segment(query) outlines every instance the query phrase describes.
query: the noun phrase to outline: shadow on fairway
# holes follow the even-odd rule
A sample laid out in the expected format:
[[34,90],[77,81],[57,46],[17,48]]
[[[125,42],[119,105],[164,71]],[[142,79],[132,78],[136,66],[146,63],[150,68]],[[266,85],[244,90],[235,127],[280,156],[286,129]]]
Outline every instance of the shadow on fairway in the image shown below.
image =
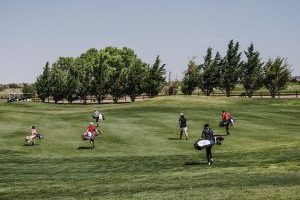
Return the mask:
[[183,139],[177,138],[168,138],[168,140],[181,140]]
[[90,147],[82,146],[80,146],[76,149],[80,150],[84,150],[89,149],[89,150],[93,148]]
[[187,161],[189,162],[184,162],[185,165],[206,165],[209,163],[205,162],[201,162],[191,161]]
[[226,134],[215,134],[217,135],[213,135],[216,136],[230,136]]
[[41,145],[37,143],[33,145],[29,144],[24,144],[21,146],[36,146]]

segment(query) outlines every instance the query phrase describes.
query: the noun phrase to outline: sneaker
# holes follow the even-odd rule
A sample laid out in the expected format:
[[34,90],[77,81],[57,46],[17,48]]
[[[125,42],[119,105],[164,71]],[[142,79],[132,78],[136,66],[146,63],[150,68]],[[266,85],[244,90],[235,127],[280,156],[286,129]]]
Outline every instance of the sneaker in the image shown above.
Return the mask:
[[212,163],[210,162],[208,162],[209,167]]
[[210,163],[212,164],[213,163],[213,159],[210,159]]

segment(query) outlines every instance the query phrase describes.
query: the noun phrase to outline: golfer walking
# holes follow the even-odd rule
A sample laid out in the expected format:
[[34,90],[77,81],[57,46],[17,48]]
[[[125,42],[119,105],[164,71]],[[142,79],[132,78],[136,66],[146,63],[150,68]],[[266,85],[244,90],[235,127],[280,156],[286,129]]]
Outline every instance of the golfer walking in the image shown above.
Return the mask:
[[208,163],[208,165],[211,165],[213,163],[212,154],[211,149],[212,151],[212,146],[213,146],[215,142],[214,139],[214,134],[212,129],[208,127],[210,126],[209,125],[207,122],[204,126],[204,128],[202,132],[202,139],[207,140],[209,140],[211,143],[211,145],[207,147],[206,148],[206,155]]
[[180,112],[179,123],[180,135],[180,139],[182,139],[184,133],[185,136],[185,139],[188,140],[187,124],[187,120],[182,112],[181,114]]

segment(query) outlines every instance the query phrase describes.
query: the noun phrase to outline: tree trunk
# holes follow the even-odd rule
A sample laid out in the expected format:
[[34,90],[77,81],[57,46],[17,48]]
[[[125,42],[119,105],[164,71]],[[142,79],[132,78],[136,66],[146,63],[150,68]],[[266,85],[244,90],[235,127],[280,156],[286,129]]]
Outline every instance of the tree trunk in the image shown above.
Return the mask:
[[210,89],[207,89],[205,92],[206,96],[210,96],[211,92]]
[[115,96],[113,96],[113,102],[116,104],[118,102],[118,98]]
[[253,91],[247,91],[247,95],[250,99],[252,97],[253,93]]
[[136,97],[133,93],[131,96],[130,94],[130,98],[132,102],[135,102]]
[[226,96],[229,97],[230,97],[230,89],[228,88],[226,88]]

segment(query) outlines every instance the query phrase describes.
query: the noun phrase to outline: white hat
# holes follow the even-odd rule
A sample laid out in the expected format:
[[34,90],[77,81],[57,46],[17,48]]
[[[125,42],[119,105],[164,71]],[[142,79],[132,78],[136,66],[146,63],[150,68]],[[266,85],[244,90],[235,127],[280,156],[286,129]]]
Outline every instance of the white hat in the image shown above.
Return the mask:
[[91,125],[93,125],[93,122],[88,123]]
[[180,112],[180,116],[183,116],[185,114],[181,113]]

